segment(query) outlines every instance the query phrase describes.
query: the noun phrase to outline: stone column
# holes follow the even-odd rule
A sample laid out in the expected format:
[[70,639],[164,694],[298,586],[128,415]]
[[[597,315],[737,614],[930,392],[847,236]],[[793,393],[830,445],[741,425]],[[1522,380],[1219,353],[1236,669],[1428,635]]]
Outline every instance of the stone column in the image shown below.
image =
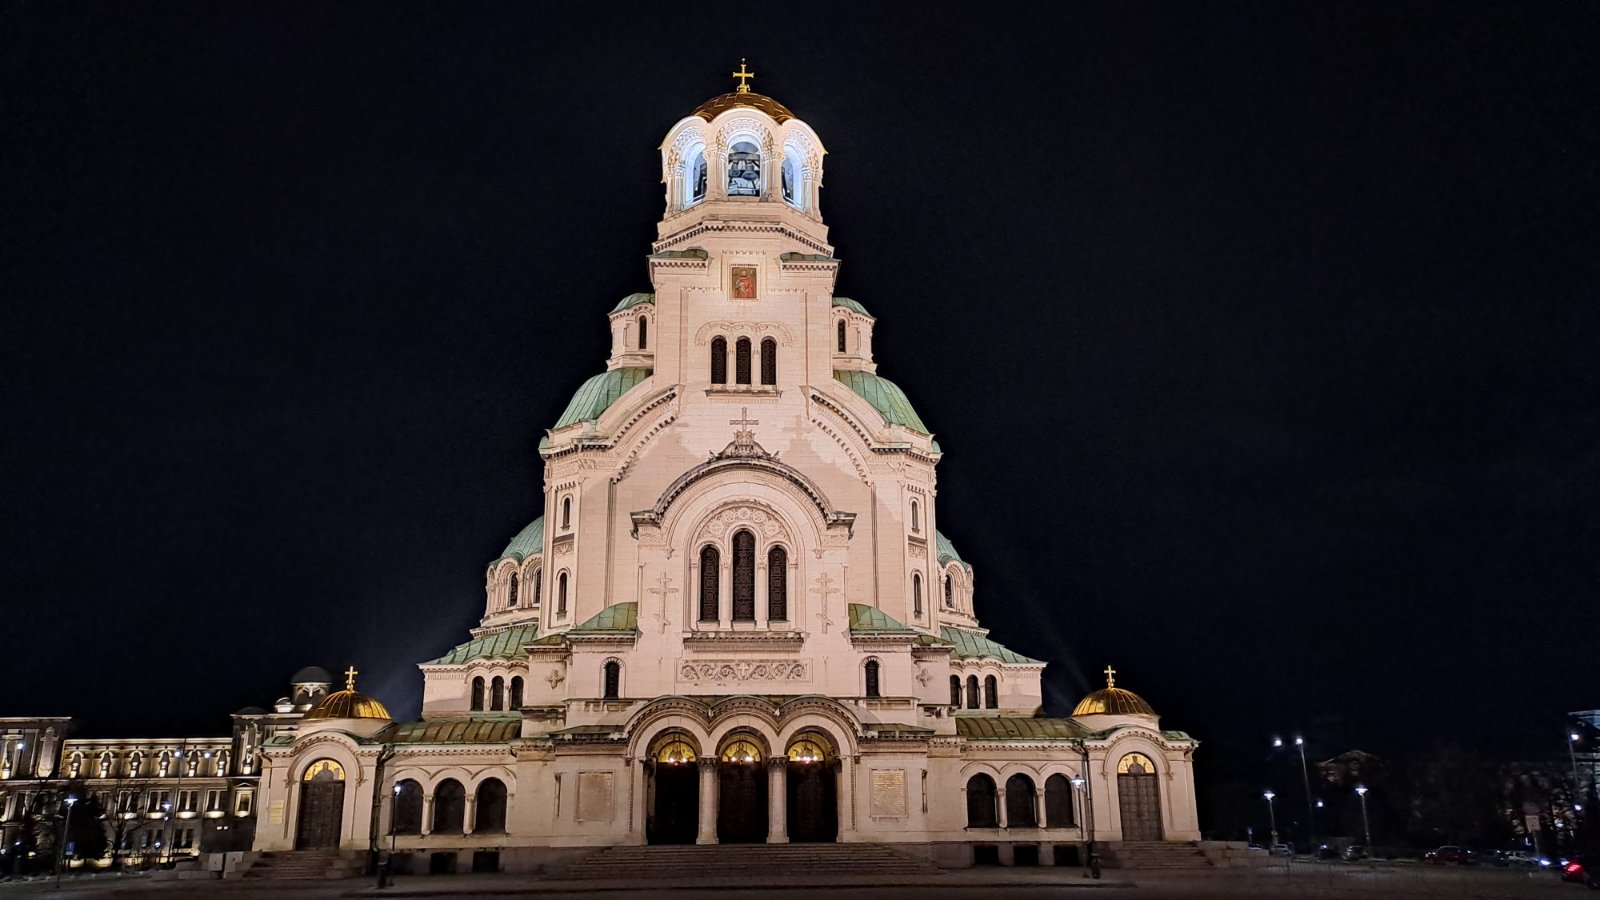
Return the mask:
[[697,761],[699,766],[699,808],[697,844],[718,844],[716,825],[718,764],[716,758],[702,758]]
[[996,810],[998,826],[1002,828],[1008,827],[1006,808],[1006,789],[1002,786],[998,786],[996,796]]
[[787,843],[786,780],[788,761],[786,756],[780,755],[767,758],[768,780],[769,832],[766,843],[773,844]]
[[1056,824],[1047,820],[1046,816],[1045,791],[1041,788],[1035,792],[1035,810],[1036,822],[1040,828],[1052,826]]
[[729,552],[721,554],[719,561],[719,582],[718,619],[720,628],[727,630],[731,628],[732,612],[732,554],[730,545]]
[[469,835],[473,833],[475,826],[476,804],[476,793],[468,793],[465,797],[465,801],[463,821],[463,835]]
[[428,794],[424,796],[424,808],[423,812],[421,834],[424,836],[431,834],[434,821],[433,812],[435,798],[433,794]]
[[[768,609],[769,599],[768,592],[767,563],[765,556],[758,554],[755,567],[754,601],[755,607],[754,611],[756,626],[764,631],[768,626]],[[752,380],[760,381],[758,377]],[[759,376],[759,372],[754,373]]]

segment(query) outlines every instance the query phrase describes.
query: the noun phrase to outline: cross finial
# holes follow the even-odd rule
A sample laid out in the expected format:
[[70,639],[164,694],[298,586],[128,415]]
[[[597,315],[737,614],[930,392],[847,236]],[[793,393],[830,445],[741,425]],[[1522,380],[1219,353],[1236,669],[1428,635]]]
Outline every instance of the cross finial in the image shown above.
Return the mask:
[[760,424],[759,420],[753,420],[748,417],[748,408],[741,408],[741,418],[729,421],[730,425],[748,426]]
[[740,81],[735,93],[745,93],[750,92],[750,88],[747,82],[754,77],[756,73],[746,70],[746,60],[741,58],[740,71],[729,73]]
[[1114,677],[1115,679],[1116,670],[1108,665],[1104,671],[1107,679],[1107,687],[1110,688],[1115,686]]
[[346,690],[354,691],[355,676],[360,673],[353,665],[344,672],[347,677]]

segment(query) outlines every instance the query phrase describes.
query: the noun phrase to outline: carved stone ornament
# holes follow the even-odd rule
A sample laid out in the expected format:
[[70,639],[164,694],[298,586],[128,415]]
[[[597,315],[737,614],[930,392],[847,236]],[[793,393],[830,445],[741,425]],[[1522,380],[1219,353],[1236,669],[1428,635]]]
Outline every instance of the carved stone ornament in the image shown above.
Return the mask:
[[564,680],[565,676],[560,668],[553,668],[547,675],[545,680],[548,682],[552,690],[556,689]]
[[778,518],[764,509],[754,506],[744,505],[725,509],[702,525],[701,534],[702,538],[721,538],[731,531],[741,526],[747,527],[769,538],[787,537],[787,530]]
[[927,549],[923,546],[912,543],[909,547],[909,554],[912,558],[919,559],[927,559]]
[[694,683],[723,683],[757,681],[785,681],[792,682],[809,680],[809,661],[785,660],[736,660],[704,662],[683,661],[679,667],[679,681]]

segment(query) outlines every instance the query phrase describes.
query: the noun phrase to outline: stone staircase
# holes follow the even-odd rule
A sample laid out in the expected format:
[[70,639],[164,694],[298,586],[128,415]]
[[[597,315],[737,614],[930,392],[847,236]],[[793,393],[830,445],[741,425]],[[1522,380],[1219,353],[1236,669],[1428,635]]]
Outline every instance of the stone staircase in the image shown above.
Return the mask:
[[1184,869],[1211,868],[1213,864],[1196,842],[1138,842],[1126,841],[1110,843],[1102,856],[1108,867],[1128,869]]
[[360,874],[362,869],[361,860],[348,858],[339,850],[310,850],[286,852],[262,852],[243,874],[243,878],[282,880],[347,878]]
[[638,877],[642,872],[666,885],[714,880],[726,880],[753,883],[774,876],[937,875],[941,872],[931,863],[878,843],[820,844],[780,844],[648,846],[617,846],[600,850],[576,862],[556,877],[565,880],[604,880]]

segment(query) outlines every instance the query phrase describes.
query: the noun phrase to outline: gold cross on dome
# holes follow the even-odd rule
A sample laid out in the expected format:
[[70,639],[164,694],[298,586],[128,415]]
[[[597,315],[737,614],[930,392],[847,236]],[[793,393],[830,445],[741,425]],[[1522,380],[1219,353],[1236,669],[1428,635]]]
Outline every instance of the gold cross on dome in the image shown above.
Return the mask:
[[344,672],[347,677],[346,690],[354,690],[354,684],[355,676],[360,673],[353,665]]
[[1108,665],[1104,671],[1107,679],[1107,688],[1114,687],[1114,678],[1116,673],[1115,669]]
[[730,73],[735,78],[740,79],[740,83],[736,89],[736,93],[745,93],[750,92],[750,88],[747,82],[754,77],[756,73],[746,70],[746,61],[742,57],[741,62],[741,66],[739,71]]

